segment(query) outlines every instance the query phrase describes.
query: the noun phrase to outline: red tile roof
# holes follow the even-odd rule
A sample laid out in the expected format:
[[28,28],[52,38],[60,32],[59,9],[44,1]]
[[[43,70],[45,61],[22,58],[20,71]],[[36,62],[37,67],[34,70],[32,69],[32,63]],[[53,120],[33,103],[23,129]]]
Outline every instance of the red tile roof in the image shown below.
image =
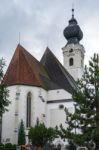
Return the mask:
[[7,85],[18,85],[16,84],[27,85],[40,86],[44,88],[44,84],[40,77],[40,76],[44,75],[47,79],[48,77],[47,73],[44,68],[40,63],[38,60],[37,60],[29,53],[19,44],[18,45],[13,56],[6,73],[4,79],[4,83]]
[[14,85],[23,85],[36,86],[41,87],[47,90],[60,89],[62,88],[71,93],[72,93],[73,89],[75,89],[75,82],[73,78],[71,76],[61,64],[58,60],[50,50],[51,49],[47,48],[40,62],[36,59],[19,44],[17,47],[10,63],[6,73],[4,77],[4,83],[9,86]]

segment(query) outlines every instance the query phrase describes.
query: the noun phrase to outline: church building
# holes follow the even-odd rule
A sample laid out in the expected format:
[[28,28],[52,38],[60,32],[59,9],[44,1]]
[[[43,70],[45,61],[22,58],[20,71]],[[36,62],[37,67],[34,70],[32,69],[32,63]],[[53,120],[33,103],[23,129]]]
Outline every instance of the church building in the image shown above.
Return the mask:
[[25,128],[26,136],[28,138],[28,129],[36,124],[38,118],[40,122],[43,122],[48,127],[53,127],[58,126],[62,123],[65,128],[66,126],[66,115],[64,111],[65,106],[70,112],[74,112],[74,105],[72,97],[72,92],[76,89],[76,85],[75,81],[82,76],[84,65],[84,55],[85,51],[83,45],[80,44],[80,40],[83,38],[83,34],[78,24],[76,19],[74,17],[74,9],[72,9],[72,17],[69,21],[68,26],[64,29],[63,34],[67,41],[66,45],[62,48],[64,64],[63,66],[50,49],[47,47],[40,61],[33,57],[24,47],[19,44],[17,46],[13,56],[4,77],[4,83],[6,84],[9,91],[9,99],[11,103],[8,108],[9,111],[4,113],[2,121],[2,143],[9,143],[18,144],[18,131],[21,120],[23,120]]

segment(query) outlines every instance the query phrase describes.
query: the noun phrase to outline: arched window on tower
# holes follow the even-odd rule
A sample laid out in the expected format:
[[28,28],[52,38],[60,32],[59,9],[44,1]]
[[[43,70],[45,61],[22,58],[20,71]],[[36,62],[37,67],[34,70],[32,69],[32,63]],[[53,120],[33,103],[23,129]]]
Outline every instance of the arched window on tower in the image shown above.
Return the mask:
[[69,61],[69,66],[73,66],[74,62],[73,58],[70,58]]
[[31,125],[31,95],[30,91],[27,95],[27,111],[26,120],[27,122],[26,121],[27,127],[30,127]]

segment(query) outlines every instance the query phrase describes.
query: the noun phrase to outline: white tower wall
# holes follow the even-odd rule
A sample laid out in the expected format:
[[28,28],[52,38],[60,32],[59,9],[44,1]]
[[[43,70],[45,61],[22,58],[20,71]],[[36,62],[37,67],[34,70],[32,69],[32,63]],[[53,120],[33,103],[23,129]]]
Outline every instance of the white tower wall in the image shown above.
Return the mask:
[[[66,45],[63,49],[62,47],[63,53],[64,66],[67,70],[72,76],[76,81],[77,79],[82,77],[84,66],[84,53],[85,51],[83,46],[78,43],[76,44],[70,44]],[[70,61],[71,57],[73,59],[73,63],[74,64],[70,65]]]

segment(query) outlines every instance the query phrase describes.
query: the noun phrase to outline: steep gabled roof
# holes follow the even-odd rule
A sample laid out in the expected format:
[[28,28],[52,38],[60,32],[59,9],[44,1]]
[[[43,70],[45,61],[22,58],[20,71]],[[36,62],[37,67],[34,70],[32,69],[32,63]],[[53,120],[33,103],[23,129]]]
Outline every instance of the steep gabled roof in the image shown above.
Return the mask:
[[10,63],[4,78],[4,83],[6,83],[8,85],[18,85],[16,84],[26,85],[41,86],[45,89],[43,81],[41,80],[40,76],[44,76],[45,78],[49,78],[47,74],[47,73],[44,68],[40,63],[38,60],[37,60],[29,53],[19,44],[18,45],[16,49],[12,59]]
[[62,88],[66,90],[71,93],[74,90],[75,86],[75,82],[68,72],[65,69],[57,59],[51,51],[47,48],[40,62],[36,59],[19,44],[18,45],[13,56],[8,68],[4,77],[4,83],[9,86],[14,85],[22,85],[37,86],[41,87],[47,90],[59,89]]
[[40,62],[41,62],[44,67],[45,67],[50,78],[53,83],[57,83],[60,87],[64,89],[70,93],[72,93],[76,86],[76,84],[73,78],[72,77],[66,70],[58,60],[55,56],[50,50],[48,47],[47,47],[45,52]]

